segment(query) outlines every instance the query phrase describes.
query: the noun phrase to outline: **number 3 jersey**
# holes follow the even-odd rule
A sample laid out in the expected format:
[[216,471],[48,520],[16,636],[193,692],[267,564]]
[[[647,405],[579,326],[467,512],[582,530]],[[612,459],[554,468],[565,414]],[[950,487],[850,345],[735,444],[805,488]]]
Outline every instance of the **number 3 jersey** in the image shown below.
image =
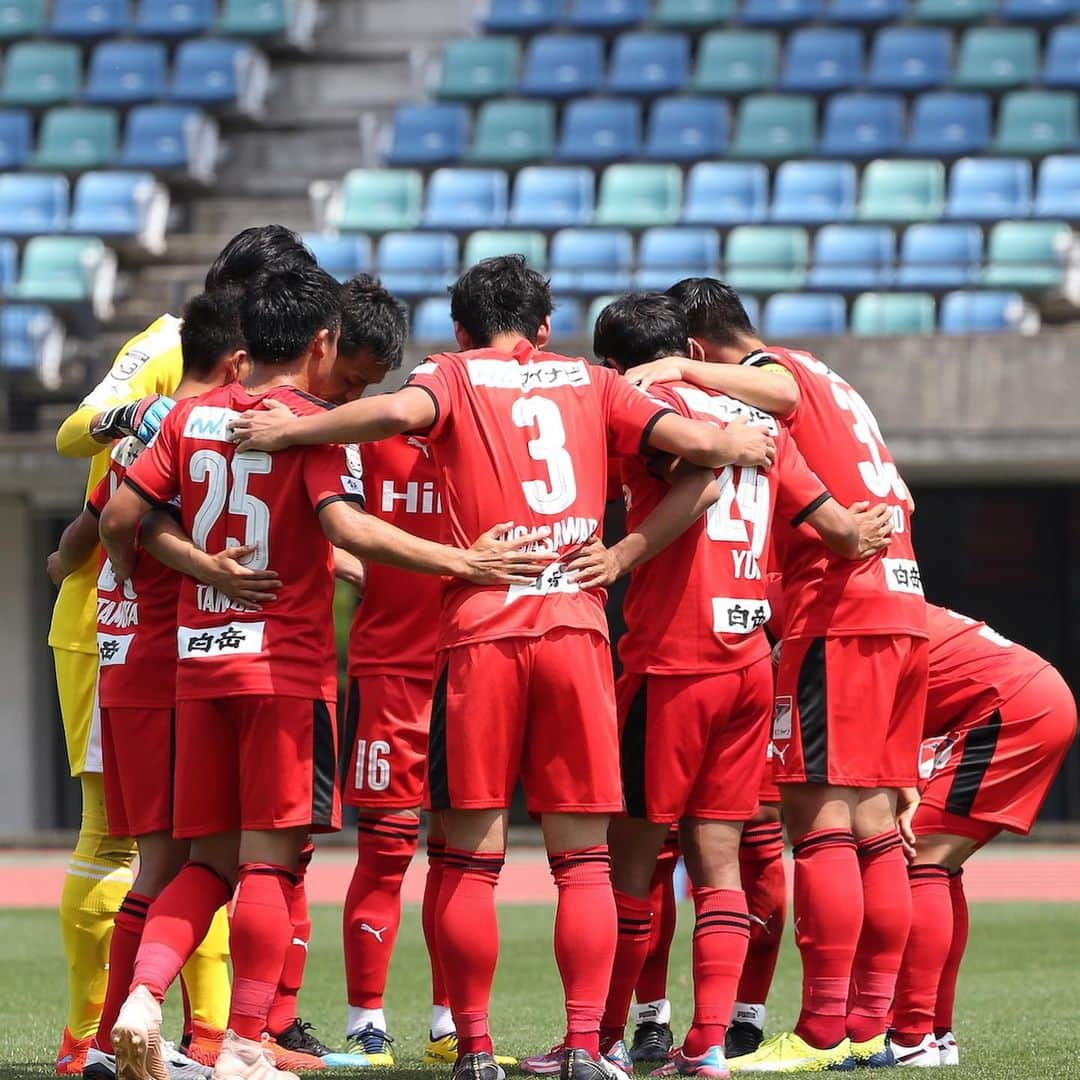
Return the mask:
[[610,369],[536,350],[524,340],[511,355],[488,349],[434,356],[414,370],[408,385],[427,391],[436,406],[436,421],[425,435],[441,473],[450,542],[466,547],[492,526],[506,522],[519,536],[544,525],[551,530],[552,564],[530,585],[477,586],[453,580],[445,590],[438,647],[510,637],[538,637],[560,627],[593,630],[607,636],[603,590],[582,591],[566,578],[559,560],[589,540],[598,530],[606,503],[608,455],[623,457],[640,452],[654,423],[671,408],[644,394]]
[[[768,428],[778,447],[772,470],[729,466],[717,472],[722,495],[705,514],[667,548],[634,570],[623,607],[628,629],[619,645],[620,659],[626,672],[678,675],[738,670],[770,654],[763,628],[770,615],[765,590],[772,516],[798,523],[830,497],[821,481],[807,466],[790,436],[771,417],[737,400],[682,383],[664,383],[651,390],[686,417],[721,424],[741,415]],[[622,469],[628,529],[636,528],[668,493],[668,485],[653,474],[644,458],[624,458]]]
[[229,424],[237,415],[271,398],[282,402],[301,416],[330,406],[287,385],[255,396],[236,383],[179,403],[163,423],[158,436],[128,472],[125,482],[152,503],[167,504],[179,495],[182,524],[199,548],[212,553],[237,545],[255,546],[256,552],[246,563],[253,569],[272,569],[284,584],[261,611],[242,610],[212,588],[184,577],[177,612],[177,700],[205,699],[233,695],[276,695],[328,700],[336,698],[332,550],[319,525],[318,512],[331,501],[344,500],[363,505],[362,465],[355,446],[297,447],[271,454],[255,451],[238,453],[229,438]]
[[882,437],[876,420],[863,398],[837,374],[807,352],[770,348],[750,354],[742,363],[755,366],[780,364],[795,378],[800,392],[795,411],[783,420],[807,462],[837,500],[846,507],[857,501],[887,504],[893,511],[893,530],[890,547],[866,560],[849,560],[830,552],[810,527],[778,521],[774,536],[787,610],[784,637],[816,637],[828,635],[903,634],[926,637],[925,601],[911,534],[909,493]]

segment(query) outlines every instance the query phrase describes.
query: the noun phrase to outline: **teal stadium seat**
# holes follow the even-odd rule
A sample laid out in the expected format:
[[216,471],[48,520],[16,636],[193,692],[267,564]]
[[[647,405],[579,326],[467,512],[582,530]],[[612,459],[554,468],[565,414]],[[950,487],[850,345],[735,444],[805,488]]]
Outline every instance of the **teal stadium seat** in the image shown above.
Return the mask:
[[678,166],[658,164],[634,164],[614,164],[605,170],[601,180],[595,220],[597,224],[627,226],[671,225],[678,221],[682,202],[682,172]]
[[735,135],[730,148],[730,156],[761,160],[789,159],[811,155],[816,147],[817,139],[815,100],[810,96],[762,94],[748,96],[740,103]]
[[463,258],[463,265],[470,266],[486,258],[514,254],[523,254],[528,264],[535,269],[542,270],[546,267],[547,249],[546,238],[542,232],[530,230],[480,230],[470,234],[466,241]]
[[800,289],[804,285],[809,257],[809,237],[804,228],[776,226],[736,226],[728,236],[725,258],[726,266],[726,279],[735,290],[754,292],[771,292]]
[[343,183],[340,228],[344,230],[382,232],[397,229],[412,229],[420,223],[423,194],[423,181],[420,173],[410,169],[356,169],[346,174]]
[[549,101],[514,101],[486,101],[478,111],[475,124],[475,136],[468,158],[474,162],[511,165],[548,158],[553,154],[555,145],[555,109]]
[[998,0],[916,0],[914,7],[913,14],[916,21],[925,22],[960,24],[979,22],[993,15],[998,4]]
[[1073,149],[1078,141],[1078,102],[1076,94],[1066,91],[1015,91],[1005,96],[1000,106],[994,149],[998,152],[1031,156],[1035,156]]
[[2,99],[6,103],[41,107],[73,100],[79,96],[82,80],[82,62],[80,49],[75,45],[33,41],[17,43],[10,48],[5,57]]
[[29,37],[40,33],[44,30],[46,22],[46,7],[45,0],[0,0],[0,39],[9,40]]
[[223,0],[217,28],[226,35],[244,37],[273,37],[283,35],[287,32],[289,24],[289,14],[286,0]]
[[42,121],[37,150],[33,158],[34,166],[40,168],[73,171],[96,168],[110,163],[116,158],[119,144],[119,113],[112,108],[58,107],[48,111]]
[[659,0],[653,15],[654,21],[661,26],[673,28],[701,29],[729,21],[736,13],[736,0]]
[[24,250],[20,276],[13,293],[20,299],[59,303],[88,301],[92,298],[94,268],[106,258],[106,247],[98,237],[37,236],[30,239]]
[[956,86],[968,89],[981,89],[996,90],[1029,84],[1037,80],[1040,60],[1038,36],[1034,30],[1025,28],[989,27],[979,27],[968,30],[963,37],[953,81]]
[[776,35],[762,31],[713,31],[706,34],[700,43],[697,62],[691,85],[695,92],[722,95],[739,95],[765,89],[772,86],[778,77],[779,63],[779,48]]
[[990,233],[986,266],[983,275],[983,285],[1006,289],[1046,289],[1060,286],[1063,278],[1065,262],[1074,243],[1072,231],[1065,221],[1001,221],[994,225]]
[[935,328],[935,303],[933,297],[926,293],[891,293],[872,292],[860,294],[853,302],[850,317],[850,331],[857,336],[883,336],[897,334],[921,334],[932,333]]
[[859,201],[856,216],[862,220],[893,222],[936,220],[942,216],[945,200],[945,169],[940,161],[900,160],[877,159],[869,164],[863,174]]
[[506,95],[512,92],[517,84],[520,59],[520,49],[516,39],[505,37],[490,37],[454,40],[447,42],[443,49],[441,75],[436,90],[437,97],[448,99],[486,99]]

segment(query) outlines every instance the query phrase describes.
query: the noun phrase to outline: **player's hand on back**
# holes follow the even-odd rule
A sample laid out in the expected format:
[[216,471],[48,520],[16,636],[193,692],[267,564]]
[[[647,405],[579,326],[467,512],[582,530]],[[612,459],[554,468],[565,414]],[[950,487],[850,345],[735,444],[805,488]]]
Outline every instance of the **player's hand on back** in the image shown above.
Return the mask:
[[725,430],[728,435],[733,441],[733,464],[748,467],[758,467],[766,470],[770,469],[775,459],[776,449],[775,441],[763,427],[750,424],[745,417],[740,416],[729,422]]
[[277,590],[282,587],[282,582],[274,570],[256,570],[244,565],[243,560],[254,554],[257,549],[253,546],[229,547],[216,554],[208,556],[206,582],[231,601],[242,604],[250,610],[260,611],[262,606],[276,599]]
[[847,509],[855,517],[859,532],[859,546],[855,559],[865,559],[888,547],[893,529],[893,515],[888,505],[881,504],[871,507],[869,502],[855,502]]
[[612,549],[607,548],[599,537],[594,536],[585,544],[565,559],[564,564],[568,571],[568,578],[582,589],[605,588],[615,582],[623,573],[622,566]]
[[262,409],[246,411],[232,421],[230,432],[232,440],[240,452],[251,450],[274,451],[284,449],[291,445],[290,432],[297,419],[284,403],[271,398],[264,400]]
[[505,522],[494,526],[481,535],[465,552],[465,569],[461,576],[474,584],[532,584],[553,560],[553,553],[549,550],[529,551],[530,547],[550,537],[550,528],[542,527],[516,537],[506,535],[513,527],[513,522]]
[[676,357],[666,357],[634,367],[625,373],[625,377],[645,391],[652,383],[677,381],[683,378],[682,358]]
[[917,788],[900,788],[898,794],[897,817],[897,824],[904,852],[909,862],[915,858],[917,842],[912,823],[920,802]]

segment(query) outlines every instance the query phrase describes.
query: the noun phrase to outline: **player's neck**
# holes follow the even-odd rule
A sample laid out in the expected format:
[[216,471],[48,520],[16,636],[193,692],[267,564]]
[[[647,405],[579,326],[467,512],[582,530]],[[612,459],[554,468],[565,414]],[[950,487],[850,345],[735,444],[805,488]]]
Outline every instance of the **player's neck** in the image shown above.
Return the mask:
[[224,383],[220,380],[206,381],[185,377],[181,381],[172,396],[177,401],[199,396],[221,387]]
[[290,386],[304,393],[311,393],[308,358],[305,356],[295,361],[285,364],[271,364],[253,363],[248,373],[241,381],[245,389],[253,394],[260,394],[282,386]]
[[500,353],[512,354],[524,343],[528,344],[531,349],[536,347],[522,335],[517,333],[498,334],[492,338],[487,348]]

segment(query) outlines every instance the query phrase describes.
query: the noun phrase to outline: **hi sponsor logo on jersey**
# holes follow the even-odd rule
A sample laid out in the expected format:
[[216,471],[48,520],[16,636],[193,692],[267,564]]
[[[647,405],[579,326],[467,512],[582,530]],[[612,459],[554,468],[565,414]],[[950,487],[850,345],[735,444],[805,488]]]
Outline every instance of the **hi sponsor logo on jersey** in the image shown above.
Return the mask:
[[222,625],[197,629],[179,626],[177,632],[178,655],[180,660],[200,659],[236,655],[258,654],[262,652],[265,622],[232,622]]
[[388,514],[400,509],[409,514],[441,514],[443,510],[441,496],[436,490],[434,481],[410,481],[404,484],[403,488],[397,488],[392,480],[384,480],[381,485],[380,494],[381,513]]
[[206,441],[231,442],[231,422],[240,415],[236,410],[213,406],[195,406],[188,415],[183,432],[183,437]]

